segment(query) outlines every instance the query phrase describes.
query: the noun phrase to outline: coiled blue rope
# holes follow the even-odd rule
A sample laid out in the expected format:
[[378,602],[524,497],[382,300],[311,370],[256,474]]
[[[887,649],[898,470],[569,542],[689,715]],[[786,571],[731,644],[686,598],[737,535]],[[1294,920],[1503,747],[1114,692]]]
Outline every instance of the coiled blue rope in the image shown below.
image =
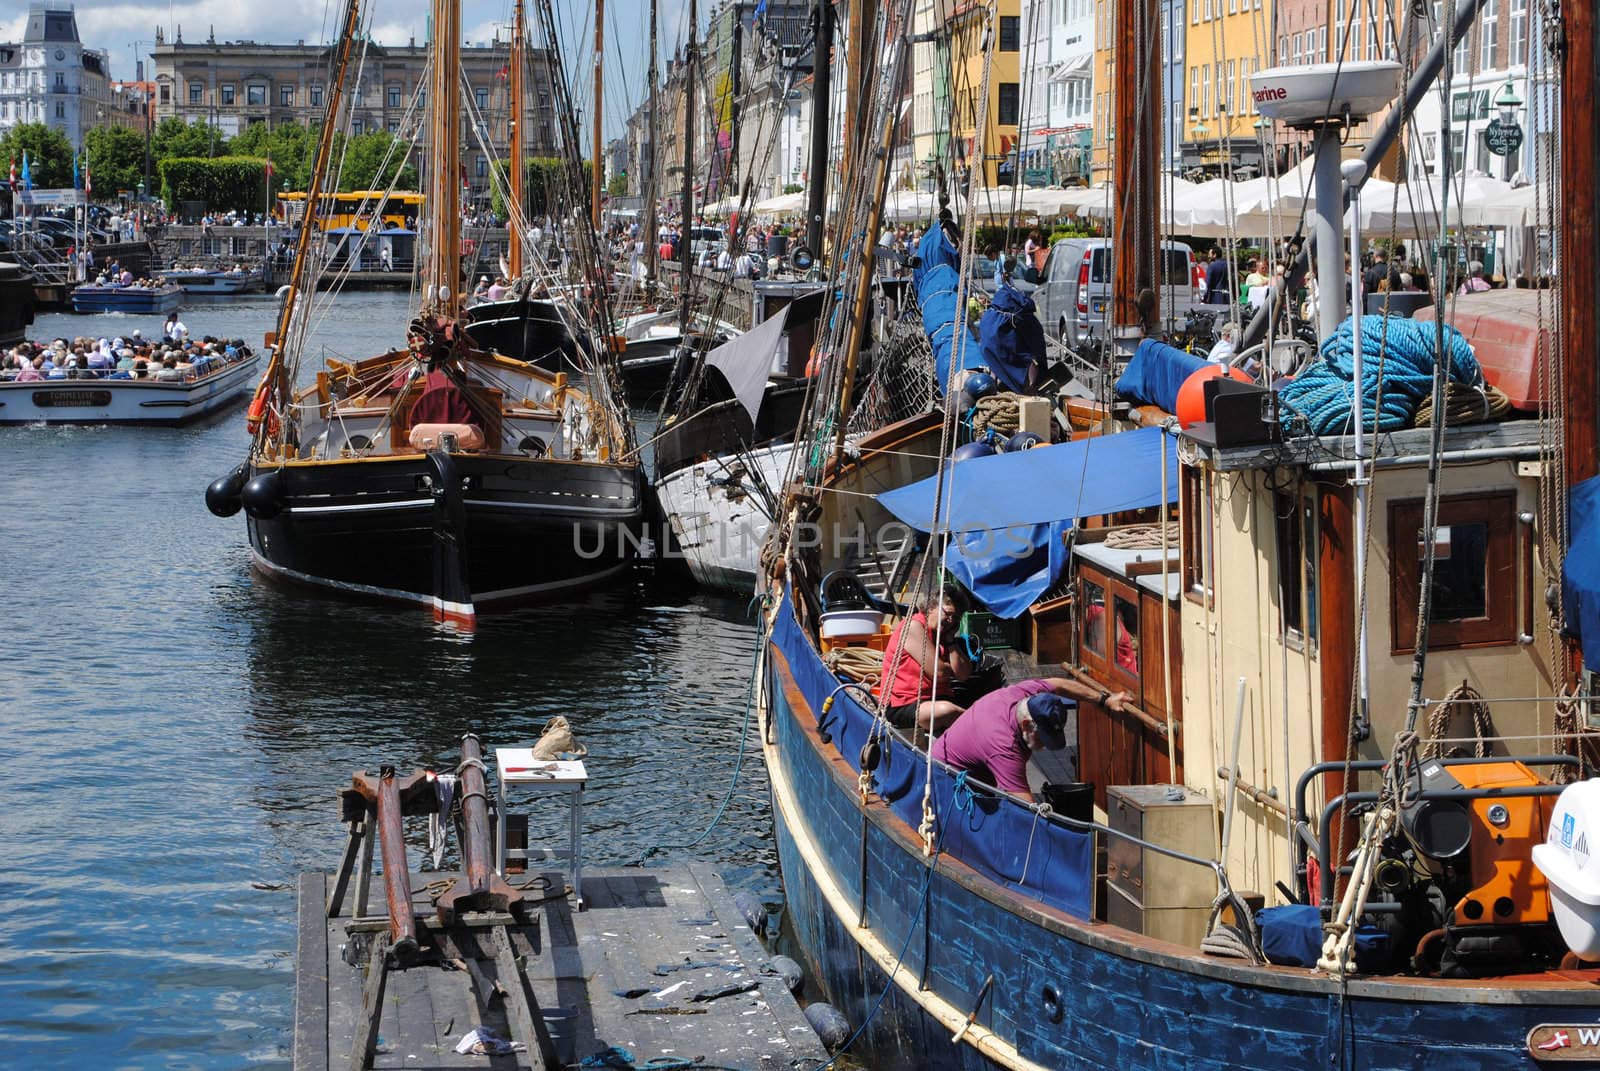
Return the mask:
[[963,770],[957,772],[952,787],[952,801],[957,810],[962,813],[971,813],[975,795],[973,790],[967,783],[967,772]]
[[[1361,318],[1363,361],[1363,422],[1368,430],[1387,431],[1409,426],[1422,400],[1431,394],[1437,325],[1394,316],[1367,315]],[[1321,358],[1280,390],[1280,400],[1306,419],[1313,434],[1346,434],[1353,430],[1354,371],[1353,362],[1354,333],[1351,319],[1346,319],[1321,346]],[[1444,342],[1450,361],[1449,378],[1469,386],[1481,386],[1484,378],[1470,346],[1459,332],[1445,325]]]

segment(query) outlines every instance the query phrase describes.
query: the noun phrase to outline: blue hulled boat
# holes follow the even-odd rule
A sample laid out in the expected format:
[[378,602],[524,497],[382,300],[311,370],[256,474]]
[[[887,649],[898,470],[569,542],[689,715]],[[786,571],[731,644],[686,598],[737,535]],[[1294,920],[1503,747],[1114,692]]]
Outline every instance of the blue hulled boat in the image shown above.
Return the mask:
[[184,292],[182,287],[171,283],[162,283],[157,285],[132,285],[128,286],[84,284],[72,289],[73,310],[80,313],[125,312],[147,314],[168,312],[181,306]]

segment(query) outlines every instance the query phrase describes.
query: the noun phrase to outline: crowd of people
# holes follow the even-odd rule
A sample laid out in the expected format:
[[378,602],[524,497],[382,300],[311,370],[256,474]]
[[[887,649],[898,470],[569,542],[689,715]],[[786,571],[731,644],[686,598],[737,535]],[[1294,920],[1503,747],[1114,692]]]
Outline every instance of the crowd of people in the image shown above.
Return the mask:
[[35,342],[24,341],[0,353],[0,381],[19,382],[71,379],[144,380],[178,382],[198,380],[250,356],[251,352],[241,339],[192,338],[176,312],[170,313],[159,338],[146,339],[138,328],[125,337],[95,339],[84,336]]

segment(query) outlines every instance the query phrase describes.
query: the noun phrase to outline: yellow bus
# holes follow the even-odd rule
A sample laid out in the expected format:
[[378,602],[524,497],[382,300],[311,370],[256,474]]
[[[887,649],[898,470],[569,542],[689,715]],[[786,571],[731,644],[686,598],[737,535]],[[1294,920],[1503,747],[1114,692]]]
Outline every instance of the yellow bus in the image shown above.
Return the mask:
[[[320,230],[331,230],[353,227],[364,231],[372,226],[380,202],[384,204],[381,227],[414,229],[423,207],[424,195],[418,192],[398,191],[389,194],[384,202],[384,190],[344,192],[324,195],[317,221]],[[278,210],[280,218],[287,224],[297,224],[306,214],[306,192],[289,192],[278,195]]]

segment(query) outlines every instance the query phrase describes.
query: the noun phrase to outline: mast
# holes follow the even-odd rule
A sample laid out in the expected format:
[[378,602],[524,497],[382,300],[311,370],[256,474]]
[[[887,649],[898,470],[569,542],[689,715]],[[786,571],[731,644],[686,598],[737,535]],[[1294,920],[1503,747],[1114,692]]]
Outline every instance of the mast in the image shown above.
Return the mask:
[[698,17],[696,0],[689,0],[689,26],[688,43],[684,67],[685,79],[684,159],[682,193],[682,220],[679,246],[680,276],[679,326],[681,334],[687,335],[692,274],[692,238],[693,206],[695,81],[697,77],[697,45]]
[[646,261],[646,293],[653,293],[658,271],[658,242],[657,203],[659,196],[657,165],[659,159],[658,146],[658,0],[651,0],[649,42],[650,55],[648,77],[649,84],[648,123],[649,167],[645,189],[646,203],[644,234]]
[[428,249],[424,278],[424,311],[448,318],[455,318],[460,310],[460,132],[459,63],[460,41],[459,0],[432,0],[434,34],[430,94],[430,188],[427,199],[427,216],[433,239]]
[[511,160],[509,182],[512,210],[508,212],[508,267],[513,280],[521,277],[523,270],[523,241],[522,214],[525,209],[525,178],[526,164],[523,137],[525,114],[524,87],[525,47],[524,0],[515,0],[512,41],[508,76],[509,108],[509,149]]
[[1159,23],[1154,0],[1119,0],[1114,34],[1113,127],[1117,139],[1112,145],[1113,187],[1118,193],[1113,281],[1113,323],[1116,328],[1154,331],[1159,321],[1158,270],[1159,227],[1157,117],[1161,110]]
[[807,212],[808,219],[807,244],[813,255],[820,260],[825,230],[824,223],[827,200],[827,176],[830,139],[829,126],[831,83],[831,52],[834,27],[832,0],[817,0],[813,20],[814,35],[813,85],[811,119],[811,153],[808,174],[809,185]]
[[[294,265],[280,309],[269,364],[263,375],[263,385],[271,383],[281,404],[287,404],[293,387],[293,376],[285,356],[291,329],[298,312],[298,300],[303,290],[309,294],[315,287],[315,268],[311,263],[310,246],[317,219],[324,178],[329,168],[338,113],[342,105],[346,78],[360,13],[360,0],[349,0],[338,39],[333,75],[330,82],[326,116],[319,133],[317,149],[307,185],[305,208],[297,238]],[[262,422],[258,442],[266,439],[269,423]]]
[[604,0],[595,0],[593,127],[591,182],[591,222],[598,238],[601,232],[602,214],[601,198],[602,186],[603,63],[604,49],[603,27],[605,10]]

